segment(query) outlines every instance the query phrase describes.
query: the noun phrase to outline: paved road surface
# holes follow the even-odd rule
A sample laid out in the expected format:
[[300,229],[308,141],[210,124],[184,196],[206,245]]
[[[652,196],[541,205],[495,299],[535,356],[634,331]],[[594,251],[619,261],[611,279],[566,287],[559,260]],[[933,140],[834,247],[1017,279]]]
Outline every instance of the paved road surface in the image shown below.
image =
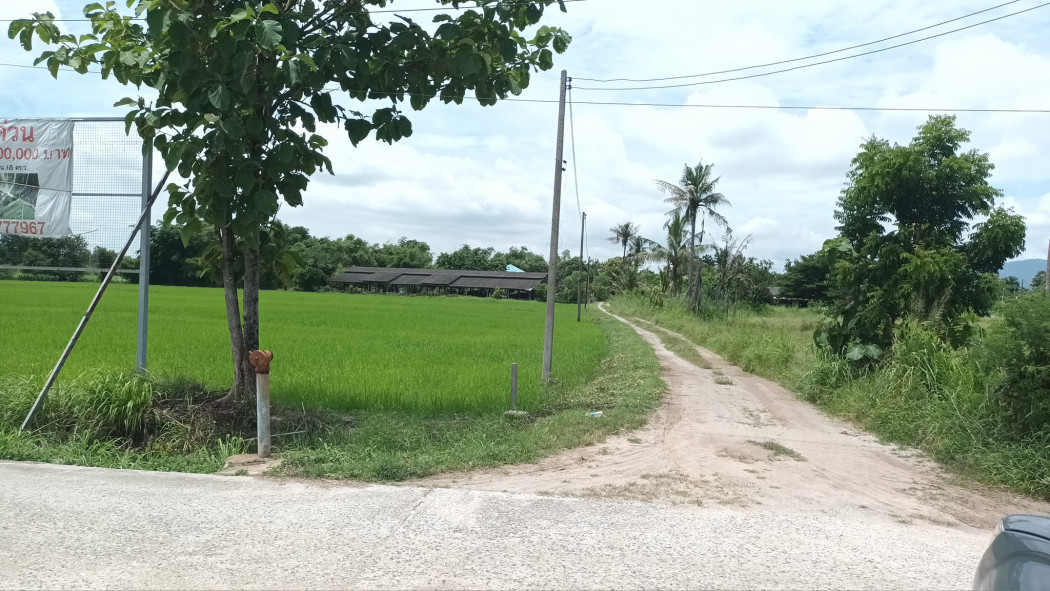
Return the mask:
[[602,499],[560,498],[521,493],[378,486],[359,487],[243,477],[188,475],[0,462],[0,588],[438,588],[765,588],[938,589],[966,588],[989,533],[969,528],[910,525],[860,516],[850,521],[816,514],[759,512]]

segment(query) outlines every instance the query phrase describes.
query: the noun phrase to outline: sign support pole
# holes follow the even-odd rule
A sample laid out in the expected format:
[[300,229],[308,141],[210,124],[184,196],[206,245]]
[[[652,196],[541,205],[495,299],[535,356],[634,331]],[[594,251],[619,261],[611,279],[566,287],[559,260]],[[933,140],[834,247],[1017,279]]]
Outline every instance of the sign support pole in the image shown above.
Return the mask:
[[145,217],[145,222],[140,224],[139,287],[136,366],[140,372],[145,372],[147,364],[149,289],[150,260],[151,206],[150,192],[152,185],[152,147],[147,144],[148,154],[144,154],[142,168],[142,207]]

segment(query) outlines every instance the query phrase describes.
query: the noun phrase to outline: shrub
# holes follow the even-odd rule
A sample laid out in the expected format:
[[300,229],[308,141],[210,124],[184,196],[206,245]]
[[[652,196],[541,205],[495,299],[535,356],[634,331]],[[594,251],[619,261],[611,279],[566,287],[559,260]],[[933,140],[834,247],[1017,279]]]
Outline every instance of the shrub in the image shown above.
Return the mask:
[[1050,299],[1041,294],[1032,294],[1000,303],[995,311],[1001,320],[992,325],[984,342],[984,355],[987,366],[999,368],[1003,373],[1003,380],[994,392],[1013,423],[1023,436],[1050,430],[1050,331]]

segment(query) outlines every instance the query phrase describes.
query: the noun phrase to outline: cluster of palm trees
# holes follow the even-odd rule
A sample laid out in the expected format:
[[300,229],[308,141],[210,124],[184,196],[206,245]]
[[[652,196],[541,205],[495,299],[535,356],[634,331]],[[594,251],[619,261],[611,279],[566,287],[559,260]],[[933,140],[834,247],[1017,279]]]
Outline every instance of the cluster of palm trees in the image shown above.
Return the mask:
[[636,266],[646,261],[662,261],[665,265],[661,272],[674,296],[680,295],[683,284],[687,282],[686,300],[693,311],[699,312],[702,302],[702,260],[698,254],[698,249],[703,249],[708,219],[720,227],[728,227],[727,220],[715,208],[731,205],[724,195],[715,190],[720,178],[713,175],[713,165],[700,162],[692,167],[686,165],[677,184],[660,180],[655,181],[659,190],[667,195],[665,202],[673,206],[663,227],[667,232],[666,245],[640,236],[638,225],[628,222],[610,228],[610,241],[622,245],[624,260],[632,260]]

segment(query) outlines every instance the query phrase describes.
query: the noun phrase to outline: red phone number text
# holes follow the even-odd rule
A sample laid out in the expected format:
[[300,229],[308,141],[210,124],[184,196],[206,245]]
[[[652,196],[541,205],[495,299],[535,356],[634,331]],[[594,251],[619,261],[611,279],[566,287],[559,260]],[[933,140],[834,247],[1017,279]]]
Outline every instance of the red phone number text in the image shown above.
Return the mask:
[[42,235],[45,227],[45,222],[10,220],[0,220],[0,234],[14,234],[37,235]]

